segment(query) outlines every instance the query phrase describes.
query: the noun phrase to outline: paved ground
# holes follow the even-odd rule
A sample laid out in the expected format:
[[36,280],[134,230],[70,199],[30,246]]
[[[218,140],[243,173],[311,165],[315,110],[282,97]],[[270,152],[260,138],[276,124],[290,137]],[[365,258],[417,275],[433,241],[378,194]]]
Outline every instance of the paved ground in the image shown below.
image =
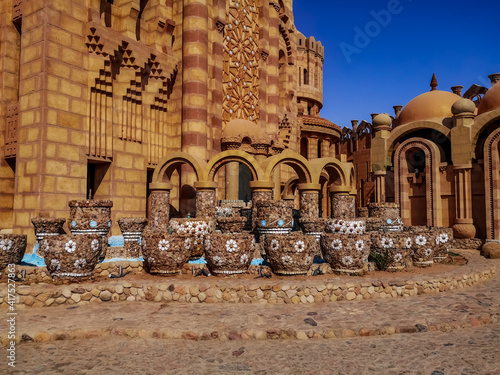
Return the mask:
[[69,374],[73,375],[88,374],[119,374],[123,375],[156,374],[188,375],[223,374],[258,374],[262,375],[299,374],[315,375],[330,374],[371,374],[476,375],[500,375],[500,325],[491,325],[482,327],[458,330],[451,332],[434,332],[372,337],[359,337],[348,339],[302,341],[298,340],[260,341],[201,341],[138,339],[129,340],[115,337],[47,343],[28,343],[18,347],[18,364],[12,374]]
[[[232,374],[413,374],[436,375],[475,374],[500,375],[500,272],[490,282],[473,288],[433,295],[355,302],[321,303],[310,305],[198,304],[168,303],[116,303],[71,307],[30,308],[18,313],[17,336],[26,333],[37,342],[18,342],[16,349],[16,368],[12,371],[0,357],[0,373],[27,374]],[[0,319],[0,337],[5,337],[7,330],[5,319]]]

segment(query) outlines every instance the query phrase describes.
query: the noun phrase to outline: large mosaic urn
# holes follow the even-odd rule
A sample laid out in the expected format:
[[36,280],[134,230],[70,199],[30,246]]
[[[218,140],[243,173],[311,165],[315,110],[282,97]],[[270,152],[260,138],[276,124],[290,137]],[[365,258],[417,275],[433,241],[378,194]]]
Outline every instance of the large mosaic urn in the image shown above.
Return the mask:
[[285,234],[291,232],[293,225],[293,211],[290,203],[282,201],[262,201],[257,203],[257,213],[256,224],[257,230],[261,235],[268,234]]
[[98,262],[105,244],[104,237],[98,234],[89,234],[87,235],[62,235],[46,237],[40,244],[40,248],[43,249],[45,263],[49,272],[52,277],[82,277],[91,276]]
[[251,263],[255,246],[255,240],[253,235],[245,233],[212,233],[205,238],[205,255],[208,266],[212,273],[217,275],[224,274],[237,274],[246,273]]
[[370,252],[371,239],[369,234],[362,234],[348,235],[341,233],[328,233],[321,236],[321,248],[325,261],[329,263],[334,272],[353,274],[361,274],[368,259]]
[[413,232],[412,237],[413,241],[412,246],[412,254],[413,265],[419,267],[427,267],[431,266],[434,262],[435,253],[436,249],[436,235],[430,229],[425,231],[421,231]]
[[19,264],[23,257],[26,249],[27,243],[27,235],[7,234],[0,234],[0,276],[3,271],[7,265],[12,264]]
[[176,218],[170,220],[169,224],[171,233],[183,234],[187,235],[192,239],[190,247],[190,259],[198,259],[204,255],[204,240],[206,236],[214,231],[215,227],[215,221],[211,219],[185,218]]
[[70,211],[69,228],[72,234],[92,234],[107,235],[111,227],[111,209],[113,205],[113,202],[109,200],[83,200],[79,201],[73,200],[69,202]]
[[439,228],[433,228],[432,230],[435,236],[435,245],[436,243],[434,254],[434,262],[443,262],[447,259],[449,251],[451,247],[451,243],[453,239],[453,229],[451,228],[437,227]]
[[378,258],[379,267],[380,267],[389,271],[394,271],[401,270],[408,267],[411,262],[410,254],[413,242],[413,238],[402,233],[374,231],[375,232],[371,232],[371,248],[374,256]]
[[174,233],[170,234],[155,230],[148,230],[147,227],[142,236],[142,252],[144,259],[144,267],[147,272],[153,274],[164,275],[180,273],[182,267],[190,258],[193,239],[191,235],[187,234]]
[[315,237],[298,233],[293,233],[288,235],[274,234],[267,234],[264,238],[264,246],[268,261],[273,272],[279,275],[305,275],[309,270],[313,262],[315,254],[318,254],[317,241]]
[[147,218],[118,218],[118,224],[123,235],[125,248],[128,256],[132,258],[138,258],[141,254],[141,236],[148,222]]
[[327,233],[348,234],[364,234],[366,231],[366,224],[364,220],[355,220],[333,219],[327,219],[326,224],[325,230]]
[[35,229],[35,234],[38,242],[39,241],[43,240],[45,236],[49,236],[65,234],[63,227],[64,223],[65,223],[66,219],[62,218],[53,218],[37,217],[33,217],[31,221]]

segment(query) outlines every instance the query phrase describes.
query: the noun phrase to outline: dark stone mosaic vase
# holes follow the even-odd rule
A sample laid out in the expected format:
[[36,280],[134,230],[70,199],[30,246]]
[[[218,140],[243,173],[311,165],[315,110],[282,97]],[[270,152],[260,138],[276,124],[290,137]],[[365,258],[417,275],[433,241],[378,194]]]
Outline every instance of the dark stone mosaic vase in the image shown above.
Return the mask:
[[205,238],[205,255],[208,266],[212,273],[217,275],[222,274],[237,274],[246,273],[251,263],[255,246],[255,240],[253,235],[245,233],[212,233]]
[[297,233],[293,233],[288,235],[273,234],[269,234],[264,237],[264,246],[267,257],[273,272],[279,275],[302,275],[307,274],[314,260],[314,256],[318,251],[316,237]]
[[7,234],[0,234],[0,275],[8,264],[19,264],[23,257],[26,249],[27,243],[27,235]]
[[144,259],[144,267],[147,272],[153,274],[173,274],[180,273],[182,266],[188,261],[191,254],[191,248],[193,240],[192,236],[188,234],[183,234],[175,233],[169,234],[158,231],[146,229],[143,233],[142,238],[142,251]]
[[325,261],[329,263],[333,271],[342,273],[357,274],[362,273],[366,262],[370,253],[371,240],[369,234],[364,234],[348,235],[337,233],[332,233],[321,236],[321,248]]

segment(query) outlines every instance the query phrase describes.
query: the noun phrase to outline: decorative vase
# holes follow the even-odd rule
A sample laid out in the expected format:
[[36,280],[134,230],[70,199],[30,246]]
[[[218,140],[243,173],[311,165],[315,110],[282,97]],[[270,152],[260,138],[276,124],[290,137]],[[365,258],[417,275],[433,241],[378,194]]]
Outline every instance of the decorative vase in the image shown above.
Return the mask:
[[289,203],[281,201],[262,201],[257,203],[257,212],[256,227],[260,235],[271,234],[286,234],[291,232],[293,225],[292,209]]
[[23,257],[26,249],[27,243],[27,235],[7,234],[0,234],[0,275],[8,264],[19,264]]
[[446,260],[448,256],[448,253],[450,249],[453,238],[453,229],[451,228],[437,227],[439,228],[433,228],[432,230],[435,236],[435,243],[434,262],[442,262]]
[[328,219],[326,222],[326,227],[325,229],[327,233],[350,234],[364,234],[366,231],[366,224],[364,220],[355,220],[333,219]]
[[125,250],[128,257],[133,258],[137,258],[141,256],[141,245],[140,247],[142,233],[148,222],[147,218],[118,218],[118,224],[123,235],[124,239]]
[[205,238],[205,253],[208,266],[212,273],[216,274],[237,274],[246,273],[251,263],[255,246],[255,240],[253,235],[245,233],[212,233]]
[[223,233],[241,233],[243,230],[247,222],[247,218],[240,216],[232,216],[230,217],[217,217],[216,220],[217,224],[217,228]]
[[96,234],[89,234],[87,235],[62,235],[46,237],[39,245],[43,248],[45,263],[52,277],[84,277],[91,276],[102,252],[103,242],[103,236]]
[[153,274],[175,274],[180,272],[182,267],[189,259],[191,252],[191,248],[193,240],[189,234],[182,234],[178,233],[168,234],[160,231],[147,229],[143,232],[142,239],[142,251],[144,259],[144,267],[147,272]]
[[412,236],[405,236],[404,234],[391,232],[384,233],[379,231],[371,232],[371,249],[385,259],[385,269],[392,271],[400,270],[406,268],[411,261],[410,254],[413,242]]
[[[43,239],[47,236],[52,236],[66,234],[63,228],[66,219],[62,218],[48,218],[37,217],[30,219],[35,229],[35,233],[37,240],[40,244]],[[41,246],[39,246],[38,253],[41,257],[44,257],[44,253]]]
[[426,231],[416,232],[413,234],[412,257],[413,261],[413,265],[419,267],[428,267],[433,265],[436,247],[436,235],[429,230]]
[[111,209],[113,205],[113,202],[109,200],[85,200],[79,201],[73,200],[69,202],[70,211],[69,228],[72,234],[92,234],[107,235],[111,227]]
[[370,253],[370,243],[371,245],[370,235],[364,234],[347,235],[339,233],[329,233],[321,236],[321,247],[325,261],[329,263],[333,271],[337,272],[353,274],[361,274]]
[[214,231],[215,225],[215,221],[210,219],[184,218],[170,219],[170,228],[173,232],[171,233],[186,234],[193,238],[190,247],[191,255],[191,259],[197,259],[203,256],[204,252],[204,240],[206,236]]
[[302,275],[307,274],[313,262],[315,253],[318,253],[317,242],[315,237],[297,233],[293,233],[288,235],[274,234],[269,234],[265,236],[264,241],[265,252],[273,272],[279,275]]

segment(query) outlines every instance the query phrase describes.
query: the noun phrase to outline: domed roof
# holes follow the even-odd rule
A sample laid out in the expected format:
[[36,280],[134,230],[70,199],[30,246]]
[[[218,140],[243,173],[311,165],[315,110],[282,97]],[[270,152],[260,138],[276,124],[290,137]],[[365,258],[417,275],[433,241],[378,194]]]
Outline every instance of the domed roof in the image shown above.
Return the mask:
[[372,119],[372,123],[374,127],[389,126],[391,126],[392,122],[392,118],[386,113],[382,113],[377,115]]
[[478,107],[478,115],[500,108],[500,80],[490,88],[486,93],[480,103]]
[[259,143],[265,141],[266,143],[269,141],[269,137],[265,129],[259,125],[251,121],[243,119],[232,119],[226,126],[222,134],[222,139],[228,139],[237,140],[240,142],[246,137],[250,138],[252,144]]
[[397,125],[407,124],[413,122],[436,118],[440,118],[440,119],[453,116],[451,109],[452,105],[459,99],[459,95],[449,92],[433,90],[418,96],[409,102],[402,110],[397,120]]

